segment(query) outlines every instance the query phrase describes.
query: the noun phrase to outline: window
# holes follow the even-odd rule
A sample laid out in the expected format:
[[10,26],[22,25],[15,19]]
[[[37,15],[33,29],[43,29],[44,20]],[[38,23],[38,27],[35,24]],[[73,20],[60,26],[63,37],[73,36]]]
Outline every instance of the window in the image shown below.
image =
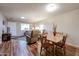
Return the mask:
[[35,27],[36,30],[39,30],[39,27]]
[[40,32],[42,33],[44,29],[44,24],[39,24],[41,25],[38,25],[34,27],[31,28],[33,29],[42,31]]
[[22,22],[21,26],[21,30],[29,30],[30,25],[28,24],[23,24]]
[[42,24],[40,25],[39,26],[40,30],[44,30],[44,25]]
[[44,29],[44,25],[42,23],[40,26],[39,24],[39,29],[41,32],[42,33]]

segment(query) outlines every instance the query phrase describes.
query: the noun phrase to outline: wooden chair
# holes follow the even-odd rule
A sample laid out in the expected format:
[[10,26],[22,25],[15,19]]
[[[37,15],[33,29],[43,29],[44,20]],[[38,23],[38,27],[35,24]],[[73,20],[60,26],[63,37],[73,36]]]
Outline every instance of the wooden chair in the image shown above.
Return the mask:
[[64,53],[64,56],[66,54],[65,51],[66,47],[65,46],[67,35],[63,36],[63,37],[62,41],[61,41],[57,43],[55,43],[56,46],[55,51],[57,55],[57,52],[58,48],[62,49]]
[[46,36],[42,36],[44,37],[41,37],[41,44],[40,55],[43,55],[41,54],[43,50],[44,52],[45,50],[45,55],[52,54],[50,55],[54,55],[54,49],[53,51],[54,47],[53,43],[49,40],[48,41]]

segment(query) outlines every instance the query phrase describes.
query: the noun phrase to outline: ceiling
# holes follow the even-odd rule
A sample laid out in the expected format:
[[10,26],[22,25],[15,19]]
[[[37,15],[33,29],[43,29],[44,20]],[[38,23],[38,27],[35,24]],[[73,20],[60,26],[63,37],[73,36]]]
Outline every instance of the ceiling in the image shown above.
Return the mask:
[[[32,23],[40,21],[45,19],[51,16],[53,17],[54,16],[59,15],[63,13],[71,11],[75,9],[78,9],[79,8],[79,4],[77,3],[59,3],[55,4],[58,6],[58,9],[52,12],[45,11],[47,10],[45,9],[48,4],[49,3],[0,3],[0,10],[5,17],[9,20],[14,21],[19,21]],[[21,16],[25,17],[25,19],[21,19],[20,17],[23,17]]]

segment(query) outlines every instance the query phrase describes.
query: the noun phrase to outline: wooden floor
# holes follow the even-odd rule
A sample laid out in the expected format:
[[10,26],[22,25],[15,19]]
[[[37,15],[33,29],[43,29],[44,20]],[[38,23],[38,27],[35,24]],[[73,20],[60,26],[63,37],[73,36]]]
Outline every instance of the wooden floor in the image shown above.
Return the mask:
[[1,45],[0,50],[0,55],[3,56],[33,56],[33,55],[29,49],[28,50],[28,45],[27,45],[25,40],[12,40],[7,42],[6,42]]
[[[39,49],[40,45],[39,47],[37,43],[31,45],[27,45],[27,44],[26,40],[12,40],[7,42],[6,42],[0,45],[0,56],[39,56],[40,54],[39,50],[41,49]],[[76,48],[71,46],[67,46],[66,49],[66,56],[79,56],[79,49]],[[60,56],[64,56],[60,53],[61,51],[60,49],[58,53],[56,53]],[[44,52],[43,51],[43,56],[45,56]],[[51,54],[50,52],[50,56],[53,56]]]

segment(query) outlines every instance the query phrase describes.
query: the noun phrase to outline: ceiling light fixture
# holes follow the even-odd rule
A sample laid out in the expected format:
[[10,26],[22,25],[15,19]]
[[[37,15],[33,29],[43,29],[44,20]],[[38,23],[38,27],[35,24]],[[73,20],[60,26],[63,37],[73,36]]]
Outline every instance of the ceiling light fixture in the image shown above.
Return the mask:
[[24,19],[26,17],[21,17],[21,19]]
[[46,6],[46,10],[49,12],[55,11],[57,9],[57,5],[53,4],[49,4]]

